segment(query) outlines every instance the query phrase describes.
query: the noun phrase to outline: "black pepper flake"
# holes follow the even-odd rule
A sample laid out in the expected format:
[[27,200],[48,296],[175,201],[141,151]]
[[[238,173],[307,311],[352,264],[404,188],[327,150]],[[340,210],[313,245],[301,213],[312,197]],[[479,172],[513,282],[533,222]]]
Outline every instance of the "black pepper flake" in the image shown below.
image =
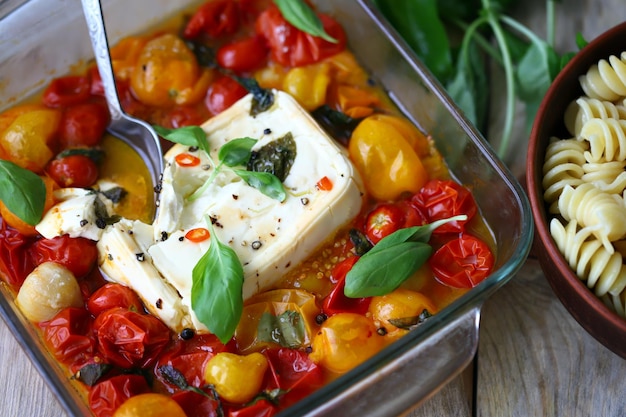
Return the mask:
[[272,132],[270,128],[266,128],[263,133],[267,135],[271,134],[271,132]]
[[309,199],[306,197],[304,197],[300,199],[301,203],[304,205],[308,205],[309,203]]
[[167,232],[166,231],[162,231],[161,234],[161,241],[166,241],[168,238],[169,237]]
[[257,240],[257,241],[252,242],[251,246],[253,248],[251,249],[257,250],[262,246],[262,242]]
[[327,320],[328,316],[322,312],[315,317],[315,322],[319,325],[320,325]]
[[107,257],[109,261],[112,261],[113,259],[113,255],[109,253],[108,255],[107,253]]
[[128,233],[129,235],[133,235],[134,234],[133,230],[129,230]]
[[137,253],[136,256],[137,261],[141,262],[145,261],[145,254],[143,253]]
[[202,170],[207,171],[211,168],[210,164],[203,164],[201,167]]
[[100,229],[104,229],[106,226],[106,220],[102,218],[98,218],[95,223],[98,228]]
[[312,346],[307,346],[305,349],[305,353],[309,354],[312,353],[313,349]]
[[183,340],[188,340],[192,339],[195,335],[195,331],[192,329],[190,328],[186,328],[181,331],[180,336]]
[[197,152],[199,148],[197,147],[199,146],[190,146],[188,149],[189,152]]
[[381,327],[377,329],[377,334],[381,336],[385,336],[388,332],[386,328],[385,327]]
[[235,194],[232,195],[232,196],[234,200],[238,200],[239,196]]
[[184,236],[181,236],[177,239],[181,242],[184,241],[185,237],[184,239]]
[[163,304],[163,300],[159,298],[156,302],[155,304],[158,309],[162,309]]
[[83,227],[87,225],[88,223],[89,222],[85,219],[84,219],[80,221],[80,226]]

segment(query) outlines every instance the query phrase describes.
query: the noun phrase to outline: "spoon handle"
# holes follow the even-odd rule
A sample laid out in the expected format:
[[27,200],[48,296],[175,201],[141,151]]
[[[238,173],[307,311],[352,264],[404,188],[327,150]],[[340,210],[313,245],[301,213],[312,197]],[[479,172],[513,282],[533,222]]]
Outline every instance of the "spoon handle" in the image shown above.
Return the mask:
[[100,0],[81,0],[85,18],[90,35],[94,53],[98,68],[102,81],[105,95],[109,108],[110,113],[113,120],[120,120],[123,116],[123,112],[115,86],[115,82],[110,54],[101,2]]

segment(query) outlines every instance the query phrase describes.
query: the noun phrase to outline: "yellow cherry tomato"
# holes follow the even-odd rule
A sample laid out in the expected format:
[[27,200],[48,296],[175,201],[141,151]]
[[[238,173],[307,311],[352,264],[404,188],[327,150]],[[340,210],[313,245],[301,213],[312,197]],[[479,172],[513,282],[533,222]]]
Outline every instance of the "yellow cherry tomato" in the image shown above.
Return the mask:
[[327,89],[331,81],[329,65],[325,63],[310,65],[302,67],[291,68],[283,80],[283,90],[291,94],[304,109],[311,111],[319,107],[325,103]]
[[351,313],[338,313],[328,318],[322,325],[313,341],[310,359],[330,371],[336,373],[345,373],[366,360],[378,352],[384,347],[385,341],[377,332],[377,327],[372,320],[362,315]]
[[268,362],[266,358],[263,354],[256,352],[244,356],[226,352],[220,352],[211,358],[206,365],[204,374],[205,382],[214,386],[217,392],[221,398],[229,402],[238,403],[244,403],[250,401],[261,389],[265,373],[268,367]]
[[381,200],[393,200],[398,198],[402,193],[407,192],[415,193],[421,189],[428,179],[428,175],[417,153],[403,133],[403,129],[398,129],[395,124],[375,115],[364,119],[353,132],[349,144],[349,154],[361,175],[368,191],[374,198]]
[[178,104],[192,104],[188,96],[197,99],[196,94],[190,94],[202,73],[194,54],[179,37],[172,34],[165,34],[148,41],[143,48],[137,59],[131,78],[131,84],[132,90],[139,100],[145,104],[158,107],[168,107]]
[[132,36],[123,39],[110,49],[111,56],[114,73],[117,80],[129,80],[133,71],[136,63],[145,45],[148,41],[148,37]]
[[44,109],[35,109],[19,114],[0,134],[0,147],[3,151],[4,157],[23,168],[25,168],[37,173],[42,172],[47,163],[54,155],[49,146],[55,138],[58,130],[61,118],[61,110],[46,108]]
[[419,292],[402,288],[398,288],[392,292],[383,296],[374,296],[370,303],[368,312],[374,321],[387,330],[386,338],[390,341],[395,340],[408,332],[408,330],[396,327],[388,321],[391,319],[398,319],[416,317],[426,310],[431,314],[435,314],[437,309],[434,303],[426,296]]
[[186,414],[180,405],[170,397],[162,394],[154,393],[146,393],[133,396],[126,400],[114,413],[112,417],[186,417]]

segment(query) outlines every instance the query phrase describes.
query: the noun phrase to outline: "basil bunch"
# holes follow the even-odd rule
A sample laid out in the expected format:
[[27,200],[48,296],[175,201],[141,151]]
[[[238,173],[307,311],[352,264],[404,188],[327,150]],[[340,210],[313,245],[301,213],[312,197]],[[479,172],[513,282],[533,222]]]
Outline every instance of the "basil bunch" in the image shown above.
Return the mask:
[[[486,130],[489,90],[488,74],[489,58],[504,70],[506,82],[506,110],[500,142],[496,151],[502,159],[509,151],[517,98],[526,104],[526,123],[529,131],[543,96],[558,73],[574,54],[570,51],[560,56],[554,48],[555,8],[556,0],[546,0],[546,11],[547,19],[545,40],[505,13],[512,0],[398,0],[392,1],[374,0],[378,8],[444,86],[451,97],[470,120],[481,130]],[[581,49],[586,43],[579,33],[576,45]],[[460,32],[462,40],[459,46],[450,40],[458,37]],[[493,39],[496,46],[492,46]]]

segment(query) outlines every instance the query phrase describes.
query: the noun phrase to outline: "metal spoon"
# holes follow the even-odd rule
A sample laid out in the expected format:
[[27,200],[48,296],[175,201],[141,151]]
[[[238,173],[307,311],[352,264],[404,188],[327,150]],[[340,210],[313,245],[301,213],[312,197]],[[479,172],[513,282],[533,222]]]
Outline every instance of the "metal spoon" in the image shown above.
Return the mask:
[[102,9],[100,0],[81,0],[84,14],[89,32],[97,65],[103,84],[105,96],[111,116],[111,121],[108,127],[109,132],[127,143],[140,155],[145,162],[151,174],[155,191],[155,216],[158,209],[158,194],[157,189],[164,166],[163,157],[158,135],[149,124],[125,113],[122,108],[117,94]]

